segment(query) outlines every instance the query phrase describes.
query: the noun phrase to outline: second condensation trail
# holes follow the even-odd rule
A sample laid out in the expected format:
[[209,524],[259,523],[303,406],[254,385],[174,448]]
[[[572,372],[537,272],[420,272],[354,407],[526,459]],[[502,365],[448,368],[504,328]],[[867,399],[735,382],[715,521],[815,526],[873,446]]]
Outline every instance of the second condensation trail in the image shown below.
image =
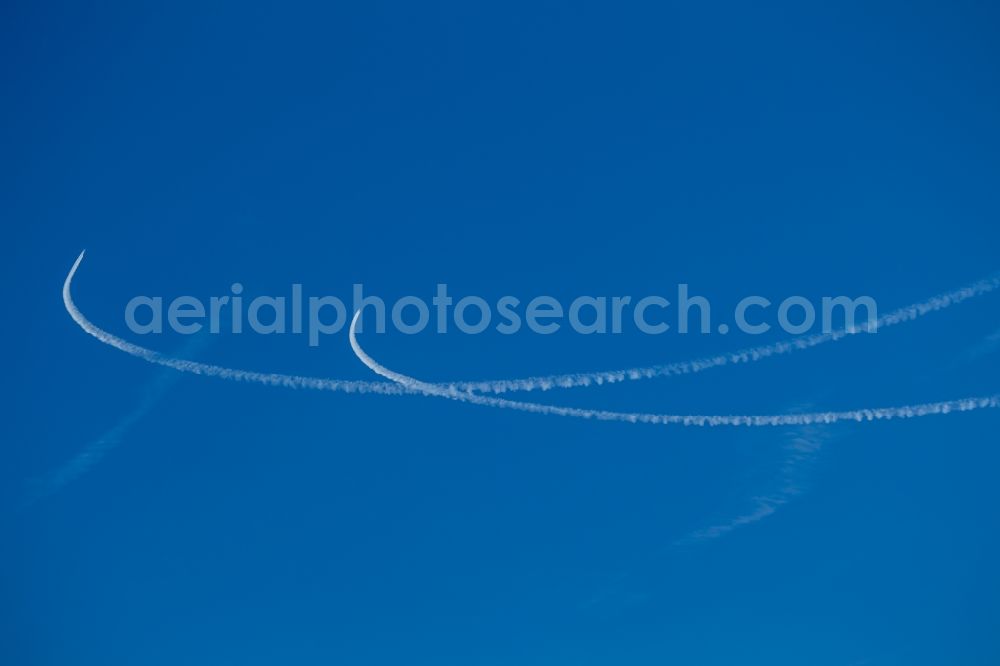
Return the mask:
[[634,380],[689,374],[727,365],[742,364],[813,347],[860,333],[878,330],[913,320],[926,314],[947,308],[971,298],[992,292],[1000,288],[1000,273],[968,285],[895,310],[878,318],[872,323],[850,328],[844,328],[826,333],[815,334],[689,361],[617,370],[549,375],[510,379],[453,382],[449,385],[463,391],[475,391],[489,393],[501,393],[515,391],[549,390],[555,388],[575,388]]
[[704,426],[785,426],[835,423],[845,421],[857,422],[918,417],[1000,407],[1000,394],[902,406],[791,414],[761,415],[702,415],[660,414],[636,412],[622,412],[565,407],[486,396],[452,386],[444,386],[423,381],[392,370],[380,364],[366,352],[357,341],[356,326],[363,311],[355,312],[349,331],[349,340],[354,353],[372,371],[412,392],[490,407],[508,409],[540,414],[597,420],[665,425]]

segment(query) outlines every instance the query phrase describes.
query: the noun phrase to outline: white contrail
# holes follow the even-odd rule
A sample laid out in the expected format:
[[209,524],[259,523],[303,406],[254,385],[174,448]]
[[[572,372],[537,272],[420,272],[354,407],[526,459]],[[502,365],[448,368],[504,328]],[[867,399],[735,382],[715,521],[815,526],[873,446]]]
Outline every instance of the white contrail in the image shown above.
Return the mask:
[[726,365],[747,363],[814,347],[827,342],[837,341],[849,336],[872,331],[911,321],[929,313],[944,309],[974,297],[992,292],[1000,288],[1000,273],[965,286],[895,310],[863,325],[794,338],[784,341],[688,361],[618,370],[560,374],[511,379],[451,382],[451,386],[462,391],[475,391],[483,393],[497,393],[583,387],[667,376],[691,374]]
[[71,290],[72,280],[84,257],[85,252],[80,253],[65,280],[62,294],[65,307],[75,322],[85,331],[103,343],[148,362],[171,368],[178,371],[230,380],[284,387],[355,393],[370,393],[397,394],[405,392],[396,386],[379,382],[340,380],[241,370],[176,358],[131,343],[100,328],[88,320],[76,306],[72,299]]
[[[414,393],[447,398],[486,406],[515,409],[534,413],[618,422],[706,426],[725,425],[763,426],[798,425],[844,421],[865,421],[907,418],[1000,406],[1000,394],[989,396],[907,406],[805,414],[775,415],[680,415],[620,412],[574,408],[514,401],[478,395],[458,385],[435,385],[396,373],[380,365],[358,346],[355,334],[356,314],[350,329],[351,346],[360,359],[377,374],[392,380],[394,384],[322,378],[241,370],[171,357],[126,341],[100,328],[88,320],[76,306],[71,297],[72,280],[84,256],[82,251],[66,278],[63,288],[64,305],[75,322],[85,331],[103,343],[151,363],[194,374],[272,386],[342,392],[391,394]],[[927,312],[992,289],[972,286],[919,305],[894,313],[894,322],[908,320]]]
[[363,350],[356,338],[356,326],[361,314],[359,309],[355,314],[349,330],[350,344],[357,357],[373,372],[392,381],[411,392],[492,407],[512,409],[534,413],[607,421],[669,425],[702,426],[798,426],[816,424],[829,424],[844,421],[858,422],[918,417],[1000,407],[1000,394],[904,406],[821,412],[769,415],[687,415],[622,412],[565,407],[495,398],[461,390],[455,386],[431,384],[394,371],[380,364]]
[[[669,364],[621,370],[528,377],[530,378],[440,383],[436,387],[456,390],[463,395],[470,392],[497,393],[581,387],[639,379],[689,374],[727,365],[746,363],[815,346],[869,330],[870,325],[875,330],[915,319],[930,312],[936,311],[1000,288],[1000,275],[978,281],[969,285],[896,310],[877,319],[875,324],[812,335],[700,359]],[[284,387],[362,393],[400,394],[408,392],[400,385],[248,371],[194,362],[169,356],[128,342],[94,325],[76,307],[71,296],[71,283],[85,253],[81,252],[64,282],[63,297],[67,311],[80,327],[102,342],[144,360],[180,371],[232,380]]]

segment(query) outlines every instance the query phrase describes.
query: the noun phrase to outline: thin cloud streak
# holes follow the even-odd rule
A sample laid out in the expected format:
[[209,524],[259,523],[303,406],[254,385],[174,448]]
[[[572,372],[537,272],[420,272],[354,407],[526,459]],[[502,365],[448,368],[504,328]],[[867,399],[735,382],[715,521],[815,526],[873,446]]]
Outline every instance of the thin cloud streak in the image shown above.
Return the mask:
[[[20,504],[20,508],[26,508],[54,494],[89,471],[113,450],[118,447],[129,431],[152,411],[160,400],[179,380],[183,375],[168,369],[163,369],[152,378],[141,392],[140,400],[133,409],[120,419],[115,425],[87,444],[82,451],[63,464],[46,474],[30,480],[27,484],[27,491]],[[199,336],[186,345],[183,351],[184,355],[196,354],[207,344],[208,339],[203,336]]]
[[760,521],[774,514],[781,507],[789,503],[804,492],[808,474],[823,447],[829,439],[829,433],[815,426],[806,426],[790,433],[784,449],[785,455],[780,469],[777,488],[770,493],[753,497],[751,509],[727,521],[697,530],[674,542],[674,547],[721,537],[737,529]]

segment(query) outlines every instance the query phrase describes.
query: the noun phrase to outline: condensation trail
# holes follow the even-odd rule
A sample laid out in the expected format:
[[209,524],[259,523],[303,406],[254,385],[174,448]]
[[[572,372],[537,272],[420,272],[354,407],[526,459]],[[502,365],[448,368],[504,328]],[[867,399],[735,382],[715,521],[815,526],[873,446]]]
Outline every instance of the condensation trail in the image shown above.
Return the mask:
[[926,314],[944,309],[972,298],[992,292],[1000,288],[1000,273],[957,289],[937,295],[922,302],[902,307],[861,326],[799,337],[788,340],[689,361],[626,369],[580,373],[559,374],[512,379],[453,382],[448,385],[463,391],[475,391],[483,393],[498,393],[584,387],[659,377],[691,374],[722,366],[748,363],[813,347],[829,342],[837,341],[849,336],[877,330],[914,320]]
[[533,413],[597,420],[665,425],[706,426],[796,426],[816,424],[828,424],[845,421],[859,422],[908,418],[1000,407],[1000,394],[905,406],[776,415],[687,415],[622,412],[565,407],[485,396],[451,386],[428,383],[392,370],[380,364],[360,347],[356,335],[356,326],[361,314],[360,310],[355,313],[349,332],[350,344],[357,357],[373,372],[394,382],[411,392],[496,408],[511,409]]
[[[865,421],[907,418],[1000,406],[1000,394],[989,396],[898,407],[787,415],[680,415],[618,412],[575,408],[516,401],[478,395],[458,384],[444,385],[427,383],[389,370],[367,355],[357,342],[355,334],[356,314],[350,329],[350,343],[356,354],[373,372],[394,381],[391,383],[343,380],[241,370],[176,358],[133,344],[102,329],[88,320],[73,302],[71,292],[72,281],[85,255],[82,251],[68,274],[63,287],[64,305],[73,319],[83,330],[103,343],[148,362],[193,374],[278,387],[357,393],[399,394],[412,393],[441,397],[481,405],[536,413],[606,421],[697,426],[736,425],[755,426],[803,425],[844,421]],[[969,287],[893,313],[893,323],[910,320],[926,312],[941,308],[995,288],[990,280]]]
[[[496,393],[582,387],[640,379],[690,374],[721,366],[746,363],[815,346],[869,330],[870,323],[865,326],[802,337],[691,361],[622,370],[528,377],[530,378],[440,383],[436,387],[452,389],[462,394],[473,392]],[[63,287],[63,298],[66,309],[77,324],[85,331],[102,342],[148,362],[172,368],[179,371],[237,381],[284,387],[356,393],[398,394],[407,392],[400,385],[248,371],[195,362],[168,356],[126,341],[98,327],[87,319],[74,304],[71,295],[71,283],[86,253],[82,251],[68,274]],[[913,320],[924,315],[993,291],[1000,287],[1000,274],[896,310],[877,319],[873,328],[878,329]]]
[[88,320],[76,306],[71,295],[72,280],[84,257],[85,252],[80,253],[65,280],[62,294],[65,307],[73,319],[83,330],[103,343],[148,362],[188,373],[236,381],[299,389],[307,389],[353,393],[370,393],[397,394],[405,392],[397,386],[380,382],[354,381],[257,372],[230,368],[176,358],[133,344],[102,329]]

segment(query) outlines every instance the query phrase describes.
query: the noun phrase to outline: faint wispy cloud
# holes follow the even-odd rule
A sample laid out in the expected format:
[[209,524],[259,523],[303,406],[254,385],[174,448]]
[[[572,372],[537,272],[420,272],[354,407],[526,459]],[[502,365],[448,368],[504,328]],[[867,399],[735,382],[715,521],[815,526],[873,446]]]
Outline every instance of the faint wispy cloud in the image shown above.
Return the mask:
[[811,425],[798,428],[785,435],[784,455],[780,466],[775,489],[768,493],[752,497],[749,509],[730,519],[695,531],[675,541],[674,546],[718,538],[740,528],[760,521],[774,514],[781,506],[785,505],[804,492],[810,472],[823,446],[830,438],[829,430],[819,426]]
[[[736,516],[690,533],[666,546],[660,554],[685,546],[702,543],[722,537],[739,528],[754,524],[776,513],[779,509],[807,491],[811,472],[823,448],[833,437],[830,426],[810,425],[795,428],[784,433],[778,467],[772,476],[771,488],[769,492],[751,497],[748,508]],[[619,614],[631,607],[644,602],[650,597],[649,585],[637,577],[636,570],[643,570],[639,564],[634,564],[619,571],[602,587],[579,605],[579,610],[611,616]],[[810,405],[801,405],[796,411],[808,409]]]
[[[180,378],[181,374],[169,369],[162,369],[154,376],[141,391],[138,403],[113,426],[91,441],[76,455],[58,467],[43,475],[29,480],[26,484],[26,491],[18,507],[24,509],[45,498],[52,495],[68,484],[85,474],[121,443],[126,434],[152,410],[164,395]],[[196,355],[209,341],[206,336],[198,336],[190,341],[181,352],[183,356]]]
[[999,329],[985,336],[982,340],[966,349],[955,363],[956,365],[969,363],[1000,350],[1000,329]]

